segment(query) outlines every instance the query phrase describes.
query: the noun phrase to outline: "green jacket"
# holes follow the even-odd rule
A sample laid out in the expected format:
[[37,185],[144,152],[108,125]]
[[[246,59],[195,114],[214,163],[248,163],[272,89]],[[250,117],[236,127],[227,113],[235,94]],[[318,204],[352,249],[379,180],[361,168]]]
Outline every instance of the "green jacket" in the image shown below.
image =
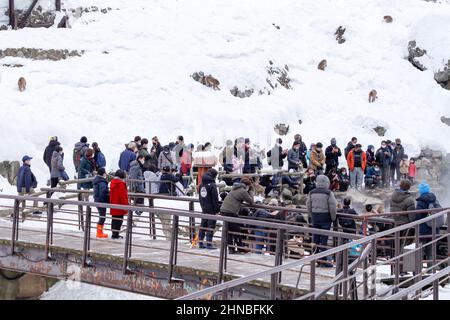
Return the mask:
[[[411,193],[400,189],[396,189],[392,195],[390,206],[390,212],[394,212],[409,211],[415,210],[415,200]],[[394,215],[393,217],[397,225],[401,225],[406,224],[412,222],[415,218],[415,214],[406,214],[404,215]]]
[[[78,178],[81,179],[87,178],[89,177],[93,177],[93,173],[95,169],[93,163],[83,156],[80,162],[80,164],[78,172]],[[90,182],[86,182],[80,183],[80,187],[83,189],[92,189],[93,185],[92,181]]]
[[223,202],[220,211],[222,213],[226,213],[234,215],[238,215],[241,208],[243,202],[253,205],[254,201],[252,196],[246,190],[243,184],[239,183],[235,183],[230,193],[226,197]]

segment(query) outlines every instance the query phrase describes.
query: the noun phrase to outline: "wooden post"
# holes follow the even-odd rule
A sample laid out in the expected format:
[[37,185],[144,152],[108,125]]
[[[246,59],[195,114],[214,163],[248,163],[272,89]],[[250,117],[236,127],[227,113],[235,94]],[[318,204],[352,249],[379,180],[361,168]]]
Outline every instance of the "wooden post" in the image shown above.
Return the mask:
[[17,23],[15,15],[15,0],[9,0],[9,23],[15,31],[16,28],[17,30]]
[[61,11],[61,0],[55,0],[55,10],[57,11]]
[[30,16],[32,11],[36,5],[38,1],[39,0],[33,0],[33,1],[29,8],[28,9],[20,22],[18,27],[20,28],[24,28],[29,17]]

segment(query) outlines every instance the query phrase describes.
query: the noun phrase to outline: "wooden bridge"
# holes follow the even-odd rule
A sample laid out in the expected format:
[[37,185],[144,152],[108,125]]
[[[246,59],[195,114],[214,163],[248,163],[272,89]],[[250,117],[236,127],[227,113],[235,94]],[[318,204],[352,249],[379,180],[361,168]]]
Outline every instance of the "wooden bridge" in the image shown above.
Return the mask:
[[[196,198],[155,195],[130,194],[131,201],[138,196],[147,198],[148,206],[142,207],[112,205],[81,201],[0,195],[3,211],[7,216],[0,220],[0,268],[9,270],[78,281],[165,298],[220,299],[369,299],[419,297],[423,292],[432,288],[434,297],[438,299],[438,286],[448,278],[448,245],[441,254],[440,246],[448,244],[448,223],[441,233],[434,232],[428,243],[432,248],[431,269],[423,268],[422,253],[423,242],[419,235],[419,225],[427,220],[435,223],[439,216],[446,216],[448,222],[447,209],[434,210],[436,214],[404,226],[395,227],[389,216],[402,213],[385,214],[381,216],[340,216],[355,219],[359,227],[374,223],[393,224],[389,230],[364,236],[353,233],[344,233],[337,223],[331,231],[311,229],[305,224],[292,222],[206,215],[195,210],[199,203]],[[96,223],[96,207],[114,208],[128,210],[122,240],[97,239],[91,233]],[[194,246],[201,218],[215,219],[218,223],[213,240],[216,250],[200,249]],[[228,223],[240,223],[245,246],[241,248],[246,254],[227,255]],[[329,235],[329,242],[323,252],[315,253],[317,249],[310,241],[314,234]],[[33,216],[26,218],[32,207],[22,205],[22,201],[37,202],[46,209],[46,214],[39,218]],[[43,192],[51,191],[74,195],[79,199],[87,199],[90,191],[59,189],[43,189]],[[255,206],[269,211],[282,210],[304,215],[305,210],[301,208],[267,207]],[[391,280],[384,285],[376,277],[381,268]],[[316,262],[332,259],[331,268],[316,268]],[[267,237],[256,237],[250,232],[256,228],[267,230]],[[409,239],[413,243],[422,244],[406,251],[403,243]],[[404,231],[410,229],[417,231],[414,236],[405,236]],[[265,244],[265,249],[256,251],[255,244]],[[411,271],[409,277],[400,275],[403,270]],[[140,216],[135,214],[136,209],[143,212]],[[355,247],[360,250],[355,256]],[[187,204],[186,209],[179,208]],[[110,222],[104,228],[110,228]]]

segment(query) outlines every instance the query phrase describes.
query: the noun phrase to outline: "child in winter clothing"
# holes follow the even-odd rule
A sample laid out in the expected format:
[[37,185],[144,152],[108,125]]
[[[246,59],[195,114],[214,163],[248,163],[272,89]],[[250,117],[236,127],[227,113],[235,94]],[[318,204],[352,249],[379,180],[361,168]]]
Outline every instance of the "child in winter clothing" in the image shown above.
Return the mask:
[[401,160],[400,165],[400,174],[401,180],[407,180],[409,173],[409,161],[408,163],[407,158],[406,156]]
[[416,159],[412,158],[410,160],[408,172],[408,178],[409,180],[413,185],[416,174],[416,169],[415,160]]
[[[106,174],[105,168],[102,167],[98,169],[97,175],[93,181],[94,193],[94,201],[100,203],[109,203],[110,197],[108,185],[108,181],[106,179],[107,175]],[[97,226],[97,233],[96,238],[106,238],[109,236],[103,233],[103,229],[105,220],[106,212],[106,208],[97,207],[99,215],[99,220]]]

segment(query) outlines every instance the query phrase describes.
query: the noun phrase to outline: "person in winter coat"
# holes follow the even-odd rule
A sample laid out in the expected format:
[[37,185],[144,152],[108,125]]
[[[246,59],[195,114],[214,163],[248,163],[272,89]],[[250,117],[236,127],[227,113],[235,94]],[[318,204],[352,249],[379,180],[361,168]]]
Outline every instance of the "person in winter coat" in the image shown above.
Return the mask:
[[[79,179],[83,179],[93,177],[93,176],[96,166],[94,159],[93,160],[94,150],[89,148],[86,152],[85,156],[82,157],[80,164],[78,173],[79,173],[78,177]],[[86,190],[92,189],[93,185],[91,181],[87,182],[84,182],[80,183],[80,188]]]
[[302,164],[303,168],[307,168],[308,166],[307,159],[307,155],[308,151],[306,146],[304,142],[302,141],[302,137],[300,134],[296,134],[294,137],[294,142],[298,142],[300,146],[299,145],[298,153],[299,153],[298,155]]
[[151,157],[148,147],[149,142],[147,138],[143,138],[141,141],[141,148],[138,153],[138,156],[143,156],[144,158],[144,166],[143,164],[144,171],[147,171],[149,167],[151,164]]
[[[143,166],[146,158],[142,154],[137,157],[137,160],[132,161],[130,165],[129,174],[128,176],[130,180],[130,193],[145,193],[144,178],[143,172],[145,171]],[[144,198],[137,197],[134,198],[135,206],[140,206],[144,205]],[[140,216],[142,213],[142,211],[136,210],[136,214]]]
[[[253,188],[253,184],[251,180],[247,178],[241,179],[241,183],[235,183],[232,189],[225,198],[220,209],[221,215],[226,216],[233,217],[237,217],[241,209],[243,203],[245,202],[251,205],[254,203],[253,196],[254,193]],[[234,233],[240,233],[240,225],[236,223],[228,223],[228,231],[233,233],[228,235],[227,238],[228,249],[230,254],[234,254],[238,252],[234,246],[235,244],[238,248],[240,252],[239,247],[243,247],[242,240],[241,236]]]
[[162,174],[160,178],[160,184],[159,193],[164,194],[175,196],[177,195],[176,189],[176,185],[175,184],[180,181],[179,176],[177,175],[172,174],[173,169],[172,168],[168,166],[164,166],[162,170]]
[[376,161],[375,154],[375,148],[373,145],[369,145],[367,149],[366,154],[367,163],[366,170],[371,167],[375,166]]
[[[115,176],[112,180],[110,184],[110,203],[117,205],[129,205],[128,194],[127,186],[125,181],[126,175],[125,171],[121,170],[116,170]],[[128,210],[124,210],[111,208],[110,211],[112,218],[111,226],[112,232],[112,239],[119,239],[124,238],[119,235],[121,227],[123,223],[124,216],[128,214]]]
[[335,168],[334,168],[328,173],[327,177],[329,178],[330,182],[330,190],[333,191],[339,191],[339,176],[337,173]]
[[160,154],[161,153],[163,149],[159,141],[158,136],[157,138],[156,136],[152,138],[152,146],[150,150],[150,162],[157,168],[155,169],[159,170],[163,168],[158,168],[158,161]]
[[[17,189],[19,196],[26,196],[24,195],[30,196],[34,194],[38,183],[35,176],[31,170],[31,163],[32,157],[25,155],[22,159],[23,165],[19,169],[17,176]],[[38,204],[36,200],[33,204],[33,210],[34,210],[33,214],[42,214],[38,209]],[[25,208],[25,201],[22,201],[22,207]]]
[[326,166],[325,175],[329,175],[327,174],[333,169],[337,170],[339,163],[339,159],[342,155],[342,153],[339,147],[338,148],[336,143],[337,143],[335,138],[332,138],[330,142],[332,144],[326,148],[325,153],[325,162]]
[[[415,210],[415,201],[413,196],[409,191],[411,187],[411,183],[407,180],[402,180],[400,183],[400,188],[395,190],[391,197],[390,206],[390,212],[404,212],[411,211]],[[409,228],[400,232],[401,241],[400,239],[400,253],[402,253],[405,246],[411,244],[413,240],[409,239],[414,235],[414,228]],[[403,225],[415,221],[416,215],[412,213],[407,214],[395,215],[393,217],[396,226]]]
[[315,143],[312,143],[311,142],[310,147],[307,151],[306,157],[307,161],[307,165],[308,165],[306,168],[309,166],[311,166],[311,154],[312,152],[315,148]]
[[106,159],[104,155],[101,151],[99,147],[97,142],[92,143],[92,145],[94,152],[94,160],[96,164],[96,170],[100,168],[105,168],[106,166]]
[[[342,217],[338,218],[339,225],[341,225],[342,229],[343,232],[353,234],[357,233],[356,227],[356,223],[354,219],[345,217]],[[357,213],[354,209],[350,207],[351,203],[351,199],[349,198],[345,198],[343,202],[343,208],[339,210],[338,209],[338,213],[342,213],[346,214],[357,215]]]
[[365,152],[361,150],[362,148],[361,144],[356,144],[354,148],[348,153],[347,159],[350,175],[351,188],[361,189],[364,178],[364,172],[366,168],[367,161]]
[[395,144],[393,144],[392,158],[391,165],[391,169],[390,173],[391,179],[393,185],[397,184],[400,180],[401,178],[400,168],[400,164],[405,154],[403,146],[401,145],[401,141],[398,137],[395,141]]
[[159,156],[158,161],[158,167],[161,171],[163,167],[169,167],[172,169],[176,169],[176,164],[173,157],[169,147],[168,145],[164,146],[162,151]]
[[351,141],[348,142],[347,146],[344,150],[344,154],[346,160],[347,159],[349,152],[355,147],[358,142],[357,138],[356,137],[352,137]]
[[[307,202],[307,211],[310,217],[310,221],[312,221],[312,227],[316,229],[330,230],[332,222],[336,220],[337,206],[337,202],[333,193],[329,190],[330,182],[327,176],[323,175],[319,175],[316,179],[316,183],[317,187],[313,190],[309,192]],[[327,250],[328,236],[313,234],[313,242],[316,246],[316,253]],[[319,266],[330,266],[326,264],[319,264]]]
[[87,143],[88,139],[84,136],[80,138],[80,141],[75,144],[73,152],[73,161],[76,172],[78,173],[81,160],[86,154],[86,153],[89,148],[89,144]]
[[323,150],[323,144],[319,142],[315,145],[315,147],[311,153],[311,165],[314,170],[315,170],[316,174],[317,175],[322,174],[324,169],[325,161],[325,156]]
[[[217,188],[215,181],[218,173],[215,169],[210,169],[202,176],[202,183],[199,188],[199,198],[201,207],[203,213],[213,215],[220,213],[219,198]],[[213,237],[216,224],[215,220],[202,219],[199,234],[199,248],[215,249],[212,244]],[[205,233],[206,235],[206,247],[204,243]]]
[[56,136],[52,137],[51,136],[48,146],[44,149],[43,159],[45,163],[48,167],[51,173],[51,161],[54,150],[55,152],[56,147],[60,145]]
[[342,192],[346,192],[348,189],[350,185],[350,178],[345,167],[341,167],[338,173],[339,179],[339,191]]
[[[191,176],[191,172],[193,161],[193,152],[194,146],[193,144],[189,144],[185,149],[181,158],[180,157],[181,164],[181,168],[180,172],[182,177],[187,177]],[[182,179],[182,184],[185,189],[188,187],[190,179]]]
[[[98,169],[96,177],[94,178],[93,185],[94,201],[98,203],[103,203],[108,204],[110,200],[110,196],[109,191],[106,170],[102,167]],[[97,225],[97,231],[96,238],[106,238],[109,236],[103,232],[106,214],[106,208],[98,207],[97,208],[99,215],[99,219]]]
[[[430,186],[426,183],[421,183],[418,188],[419,190],[419,196],[416,200],[417,202],[416,206],[416,210],[427,210],[432,207],[436,204],[440,204],[435,194],[430,191]],[[433,240],[431,237],[433,233],[433,229],[426,223],[422,223],[419,227],[420,237],[420,241],[423,245],[424,252],[424,256],[425,260],[432,260],[432,245],[425,245]],[[417,214],[415,220],[419,220],[427,217],[430,213],[425,212]],[[438,226],[436,229],[436,235],[440,234]]]
[[[232,140],[228,140],[227,139],[225,148],[223,149],[221,154],[219,158],[219,162],[222,166],[226,174],[230,174],[234,172],[233,159],[235,158],[234,151],[233,142]],[[227,185],[228,186],[232,186],[233,182],[231,178],[225,178],[224,181]]]
[[186,146],[184,142],[184,137],[180,135],[177,137],[175,145],[173,149],[174,153],[174,162],[175,168],[179,171],[181,167],[181,158],[183,155],[184,151],[186,148]]
[[408,178],[409,168],[409,164],[408,157],[409,156],[405,155],[404,156],[400,163],[400,179],[403,180],[407,180]]
[[305,194],[309,194],[309,192],[316,188],[316,176],[313,168],[311,167],[309,168],[308,168],[306,172],[306,176],[303,180],[304,188],[303,193]]
[[413,158],[410,159],[408,174],[408,179],[413,185],[414,183],[414,182],[416,174],[416,170],[415,159]]
[[249,137],[244,140],[244,150],[245,154],[244,161],[243,173],[246,174],[255,173],[259,165],[258,160],[258,158],[255,152],[251,147],[250,141]]
[[[63,164],[63,149],[61,146],[57,146],[54,152],[53,153],[51,161],[51,188],[56,188],[61,177],[65,180],[68,180],[68,176],[65,172],[65,168]],[[53,194],[51,193],[48,195],[50,196]]]
[[388,146],[386,141],[382,141],[381,146],[377,151],[375,156],[376,158],[376,162],[380,165],[381,169],[382,183],[382,187],[385,188],[389,188],[390,184],[390,168],[392,160],[392,154],[390,149]]
[[381,173],[380,168],[378,164],[374,164],[376,165],[371,167],[367,168],[365,177],[364,181],[366,189],[372,189],[379,188],[381,185]]
[[119,168],[127,173],[128,173],[130,166],[131,162],[135,160],[136,160],[136,155],[137,147],[135,142],[130,142],[127,146],[125,150],[120,154],[120,156],[118,164]]
[[160,179],[160,175],[156,167],[152,164],[151,164],[148,170],[144,172],[145,185],[145,189],[147,194],[154,194],[159,193],[160,183],[159,184]]
[[301,143],[298,141],[294,141],[292,148],[288,151],[287,159],[288,161],[288,170],[291,170],[298,171],[301,164],[303,167],[303,163],[301,160],[300,155],[300,151]]
[[284,160],[287,156],[288,152],[288,150],[283,150],[281,144],[282,144],[282,140],[281,138],[277,138],[275,146],[270,150],[267,153],[267,160],[269,165],[271,165],[274,170],[279,170],[283,168],[284,164]]

